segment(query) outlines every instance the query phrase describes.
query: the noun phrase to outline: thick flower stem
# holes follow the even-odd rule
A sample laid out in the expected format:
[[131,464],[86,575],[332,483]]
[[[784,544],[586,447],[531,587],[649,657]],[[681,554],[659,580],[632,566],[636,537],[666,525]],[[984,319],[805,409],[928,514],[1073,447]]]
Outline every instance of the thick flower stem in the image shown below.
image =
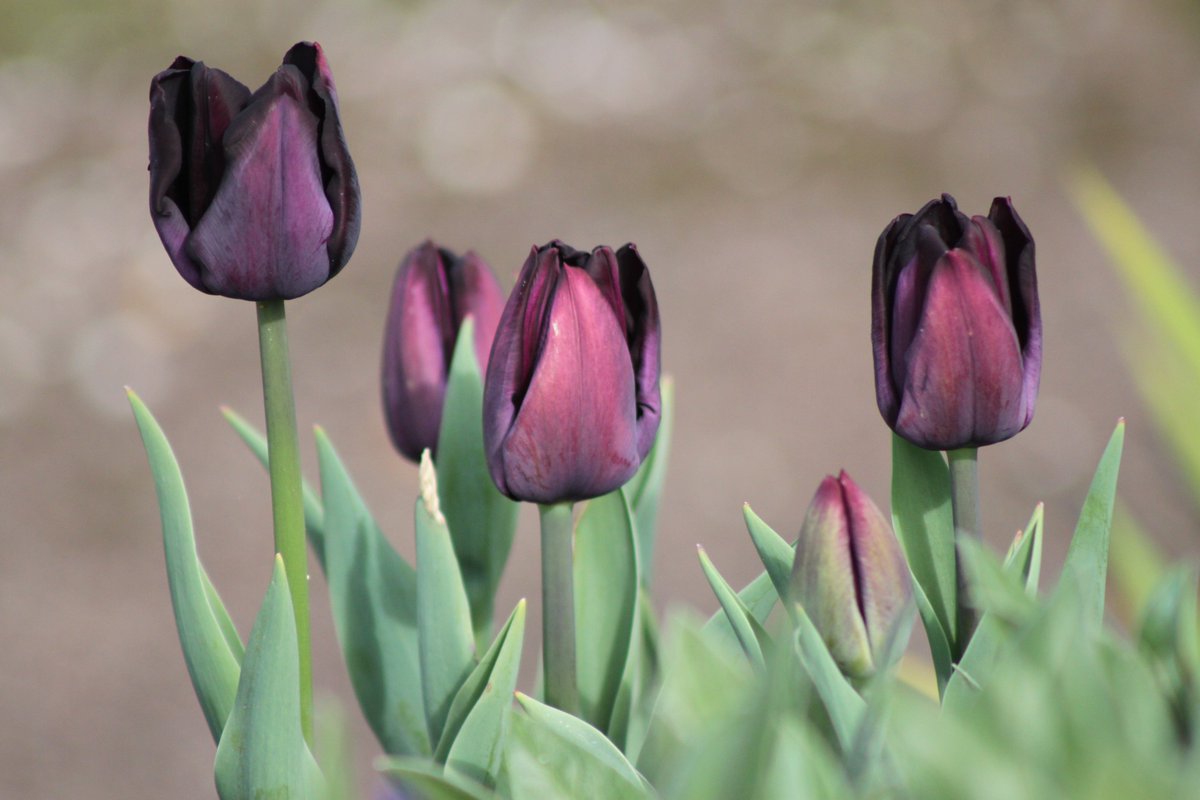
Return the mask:
[[575,614],[573,584],[573,520],[571,502],[540,506],[543,619],[543,656],[545,699],[548,704],[568,713],[579,715],[579,703],[576,670]]
[[957,634],[954,646],[956,660],[961,658],[978,624],[980,612],[974,607],[972,595],[959,543],[969,538],[978,542],[981,537],[981,526],[979,510],[979,488],[977,448],[972,447],[948,451],[949,470],[956,548],[957,618]]
[[269,456],[275,550],[283,558],[295,616],[299,650],[300,702],[302,727],[306,741],[312,746],[312,668],[309,615],[307,558],[303,511],[297,427],[291,379],[284,300],[257,302],[257,312]]

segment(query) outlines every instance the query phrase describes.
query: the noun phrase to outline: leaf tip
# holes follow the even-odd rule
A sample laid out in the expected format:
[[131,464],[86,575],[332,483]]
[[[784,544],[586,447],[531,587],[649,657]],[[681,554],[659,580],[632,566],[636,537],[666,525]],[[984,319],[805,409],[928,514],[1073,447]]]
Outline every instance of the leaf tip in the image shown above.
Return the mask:
[[436,472],[431,457],[430,451],[427,447],[422,453],[419,468],[419,483],[421,500],[425,507],[426,511],[433,520],[440,525],[445,525],[446,521],[440,509],[438,496]]

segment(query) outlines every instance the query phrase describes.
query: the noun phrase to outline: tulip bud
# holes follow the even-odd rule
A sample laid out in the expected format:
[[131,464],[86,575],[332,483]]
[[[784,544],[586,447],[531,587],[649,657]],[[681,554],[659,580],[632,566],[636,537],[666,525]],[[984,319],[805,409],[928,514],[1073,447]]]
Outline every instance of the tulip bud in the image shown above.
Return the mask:
[[1025,428],[1033,417],[1042,361],[1042,328],[1036,282],[1033,239],[1008,198],[995,198],[988,216],[967,217],[958,211],[954,199],[945,194],[913,215],[900,215],[884,230],[877,243],[873,270],[872,327],[877,403],[886,422],[899,436],[925,449],[949,450],[987,445],[1008,439]]
[[837,478],[826,476],[810,504],[796,546],[791,582],[791,601],[801,604],[841,669],[851,677],[864,678],[874,674],[911,598],[911,586],[907,563],[889,523],[871,500],[843,470]]
[[661,413],[659,381],[660,339],[658,306],[648,270],[632,243],[614,251],[602,245],[588,254],[556,241],[531,251],[501,317],[487,372],[484,402],[484,439],[491,475],[499,490],[509,498],[548,504],[586,499],[609,493],[630,479],[653,444]]
[[181,276],[194,287],[210,294],[259,301],[297,298],[322,285],[344,267],[356,245],[360,222],[360,197],[356,173],[341,129],[335,86],[320,46],[301,42],[288,51],[276,73],[254,93],[226,73],[181,56],[153,79],[150,91],[150,211],[161,240]]
[[460,257],[427,241],[406,254],[396,274],[384,336],[382,374],[383,403],[391,439],[398,452],[415,462],[427,447],[435,456],[449,371],[458,333],[467,315],[474,319],[474,344],[481,371],[485,369],[504,301],[500,286],[489,266],[472,251]]

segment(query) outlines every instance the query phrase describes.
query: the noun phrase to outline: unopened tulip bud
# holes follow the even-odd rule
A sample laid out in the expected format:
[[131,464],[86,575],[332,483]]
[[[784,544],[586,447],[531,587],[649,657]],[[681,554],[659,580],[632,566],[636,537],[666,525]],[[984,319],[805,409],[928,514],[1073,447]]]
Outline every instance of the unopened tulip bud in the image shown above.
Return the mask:
[[908,565],[888,521],[872,501],[843,470],[838,477],[826,476],[810,504],[796,546],[791,583],[791,601],[801,604],[842,670],[851,677],[864,678],[874,674],[912,596]]
[[892,429],[909,442],[928,449],[949,450],[986,445],[1006,440],[1025,428],[1033,417],[1042,361],[1042,333],[1032,237],[1008,198],[996,198],[987,217],[967,217],[958,211],[953,197],[944,195],[913,214],[900,215],[882,232],[876,248],[873,272],[872,329],[877,400],[881,414]]
[[396,274],[384,336],[382,374],[383,401],[390,436],[398,452],[414,462],[427,447],[435,456],[450,368],[458,332],[467,316],[473,319],[475,352],[482,372],[485,368],[505,298],[490,267],[472,251],[461,257],[428,241],[406,254]]
[[531,252],[500,320],[487,372],[484,403],[484,440],[491,474],[499,490],[510,498],[546,504],[581,500],[609,493],[630,479],[654,442],[661,414],[659,381],[660,337],[658,308],[649,272],[633,244],[619,248],[598,247],[589,254],[555,241]]
[[360,196],[356,173],[342,132],[333,77],[318,44],[301,42],[288,51],[276,73],[254,93],[226,73],[181,56],[153,79],[150,92],[150,210],[157,231],[176,269],[190,285],[207,293],[256,301],[285,300],[303,295],[322,285],[344,267],[356,245],[360,223]]

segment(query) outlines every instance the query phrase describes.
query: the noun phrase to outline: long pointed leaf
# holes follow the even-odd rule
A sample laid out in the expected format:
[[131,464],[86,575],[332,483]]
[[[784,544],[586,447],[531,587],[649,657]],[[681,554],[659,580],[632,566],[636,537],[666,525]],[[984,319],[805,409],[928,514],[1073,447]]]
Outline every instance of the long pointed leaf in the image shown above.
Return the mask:
[[[321,567],[324,571],[324,542],[323,523],[324,511],[318,495],[306,480],[302,480],[302,497],[306,534]],[[268,443],[266,437],[243,417],[229,407],[222,407],[222,413],[228,423],[266,469],[269,465]]]
[[509,556],[516,526],[518,504],[503,496],[496,488],[490,476],[483,444],[482,412],[483,380],[475,352],[474,321],[469,317],[460,328],[449,372],[437,447],[438,489],[442,511],[446,518],[469,601],[474,629],[481,649],[491,635],[494,595]]
[[503,639],[497,638],[499,651],[493,660],[494,666],[449,749],[446,765],[447,772],[462,775],[489,787],[496,785],[502,763],[504,745],[509,729],[513,695],[517,683],[524,633],[525,603],[521,600],[505,625]]
[[893,464],[891,498],[894,529],[903,547],[914,578],[922,587],[947,639],[953,644],[956,638],[956,555],[948,469],[941,453],[922,449],[893,434]]
[[1067,555],[1058,591],[1063,591],[1065,587],[1080,593],[1086,619],[1098,627],[1103,621],[1109,543],[1117,481],[1124,440],[1125,422],[1121,418],[1101,458],[1084,503]]
[[160,511],[168,584],[180,643],[191,680],[214,741],[219,741],[235,699],[243,650],[231,620],[201,565],[196,549],[189,504],[181,473],[172,450],[160,426],[138,396],[130,390],[128,395],[153,474]]
[[765,668],[763,645],[767,638],[765,632],[750,613],[712,563],[703,548],[697,548],[702,569],[728,620],[740,645],[748,658],[756,667]]
[[575,527],[574,574],[578,682],[582,718],[606,732],[612,719],[614,705],[629,663],[629,652],[638,626],[640,582],[637,545],[630,508],[623,492],[619,490],[589,501],[581,511]]
[[418,651],[416,576],[414,570],[394,549],[378,529],[323,429],[316,429],[316,439],[323,495],[327,577],[335,627],[355,692],[365,716],[387,754],[428,755],[432,750],[426,726]]
[[839,742],[845,753],[851,750],[866,710],[866,703],[841,673],[817,630],[801,606],[795,604],[793,608],[796,622],[796,651],[801,663],[811,678],[828,714]]
[[764,566],[780,599],[786,598],[788,592],[795,553],[794,546],[790,545],[755,513],[748,504],[744,504],[743,509],[744,520],[760,559]]
[[666,475],[674,416],[674,380],[666,375],[660,382],[661,400],[662,406],[659,426],[655,442],[633,478],[624,487],[633,512],[638,539],[639,561],[642,571],[642,584],[648,587],[651,581],[657,521],[662,490]]
[[277,554],[272,579],[250,635],[238,685],[235,704],[219,742],[215,762],[215,780],[219,796],[224,800],[244,800],[248,798],[273,797],[315,800],[323,796],[323,779],[303,737],[300,716],[298,654],[294,616],[282,559]]

